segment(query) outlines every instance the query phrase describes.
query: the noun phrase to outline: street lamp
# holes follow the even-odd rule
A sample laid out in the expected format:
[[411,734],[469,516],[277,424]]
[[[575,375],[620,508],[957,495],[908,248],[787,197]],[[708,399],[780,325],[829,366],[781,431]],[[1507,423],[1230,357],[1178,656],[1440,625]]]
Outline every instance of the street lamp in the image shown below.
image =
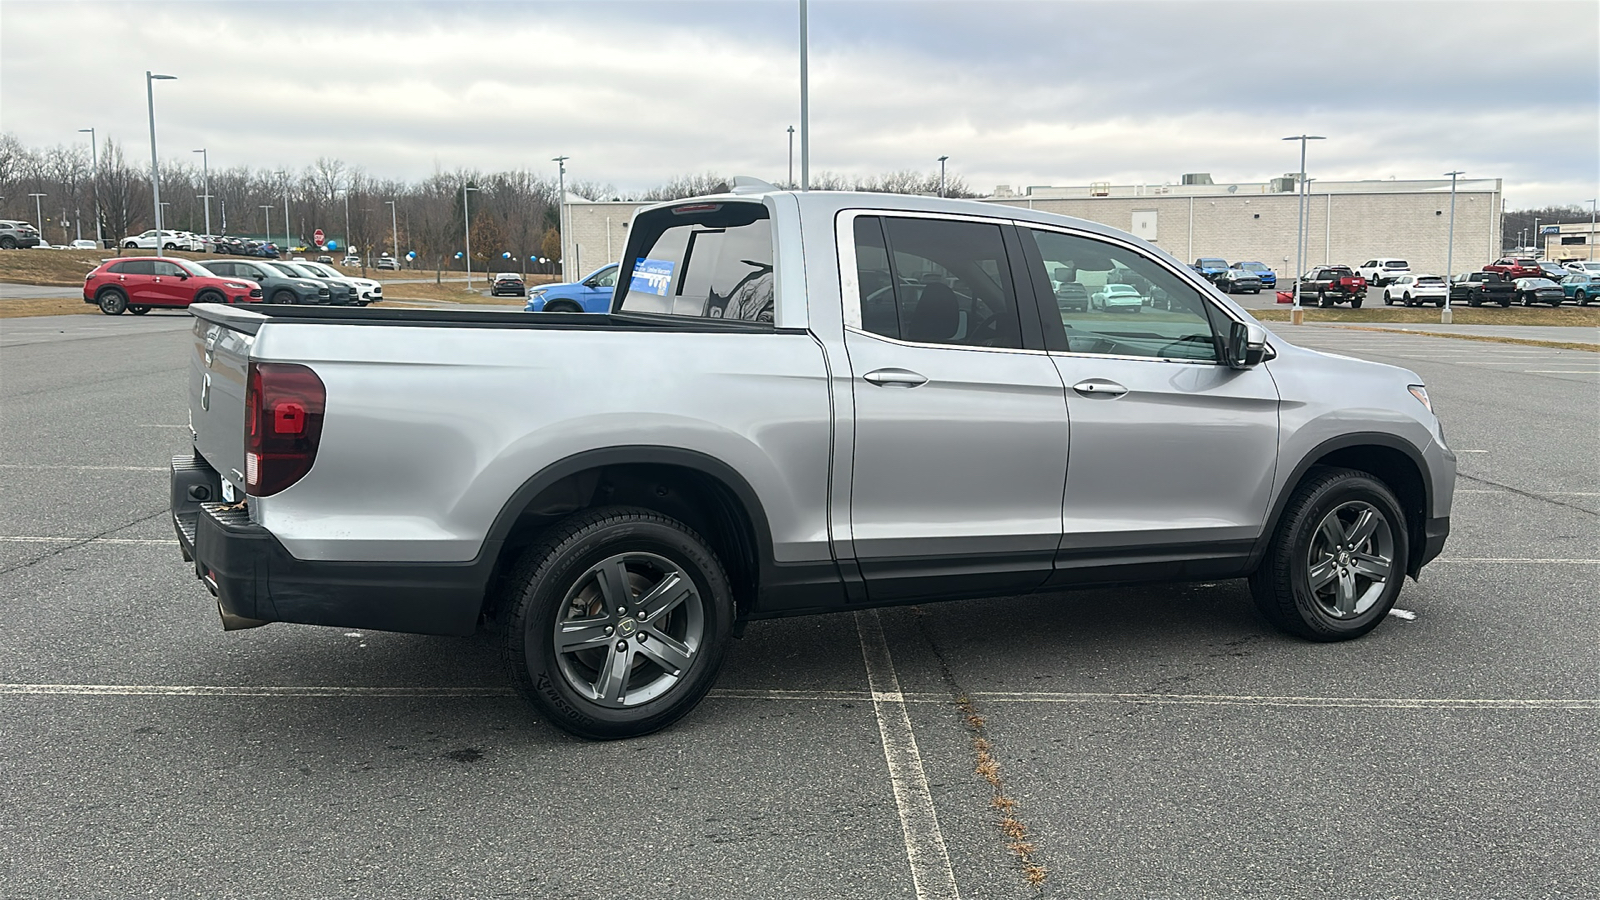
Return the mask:
[[794,178],[793,174],[794,164],[794,139],[795,127],[792,125],[787,127],[788,141],[788,179],[786,184],[792,190],[794,186]]
[[1299,141],[1301,145],[1301,162],[1299,176],[1299,202],[1296,268],[1291,317],[1291,323],[1297,325],[1303,323],[1303,310],[1301,304],[1301,284],[1303,273],[1305,234],[1305,224],[1304,220],[1306,199],[1305,188],[1305,166],[1307,142],[1311,140],[1322,140],[1326,137],[1302,134],[1298,136],[1284,137],[1283,141]]
[[149,118],[152,163],[151,172],[156,233],[156,245],[155,252],[158,257],[162,256],[163,233],[159,189],[159,174],[155,122],[153,110],[153,80],[175,80],[177,76],[154,74],[147,70],[146,74],[147,88],[147,106]]
[[283,190],[285,237],[284,251],[288,252],[292,244],[290,233],[289,200],[289,179],[286,172],[279,172],[283,182]]
[[29,196],[35,199],[36,205],[36,221],[40,230],[41,235],[44,235],[45,224],[42,218],[42,207],[41,202],[42,198],[49,195],[43,193],[30,193]]
[[1588,240],[1589,258],[1591,261],[1595,258],[1594,254],[1596,215],[1596,199],[1592,199],[1588,201],[1591,205],[1591,227]]
[[1457,181],[1458,176],[1466,174],[1462,171],[1453,171],[1444,174],[1451,178],[1450,210],[1449,227],[1447,247],[1447,263],[1445,276],[1447,283],[1453,277],[1453,230],[1455,214]]
[[205,148],[191,151],[202,155],[203,173],[205,220],[205,233],[209,239],[212,235],[209,202],[211,198],[209,185],[208,154]]
[[945,177],[946,163],[948,156],[942,156],[937,159],[940,164],[939,197],[944,197],[946,190],[946,181]]
[[471,254],[470,231],[470,218],[468,214],[468,200],[469,192],[475,192],[481,189],[463,184],[463,209],[466,252],[465,256],[466,270],[466,280],[467,288],[471,290]]
[[560,254],[561,277],[565,280],[565,262],[567,258],[566,248],[567,236],[566,210],[567,206],[564,185],[564,162],[571,157],[565,156],[559,156],[551,160],[558,162],[558,227],[561,247]]
[[95,204],[96,239],[97,245],[104,247],[101,219],[100,202],[98,191],[98,174],[97,147],[95,129],[91,127],[86,129],[79,129],[79,133],[91,133],[91,147],[93,172],[92,181]]
[[800,70],[800,122],[801,144],[801,191],[809,191],[809,120],[808,97],[808,37],[807,0],[800,0],[799,6]]
[[400,258],[398,242],[397,213],[396,200],[384,201],[384,203],[391,206],[391,217],[393,233],[394,249],[394,254],[398,268]]
[[270,225],[270,214],[272,207],[270,204],[263,204],[258,207],[264,211],[265,217],[265,227],[264,234],[267,243],[271,243],[272,235]]
[[1529,233],[1531,242],[1535,250],[1534,256],[1536,258],[1542,255],[1540,246],[1539,223],[1539,218],[1534,216],[1532,229]]

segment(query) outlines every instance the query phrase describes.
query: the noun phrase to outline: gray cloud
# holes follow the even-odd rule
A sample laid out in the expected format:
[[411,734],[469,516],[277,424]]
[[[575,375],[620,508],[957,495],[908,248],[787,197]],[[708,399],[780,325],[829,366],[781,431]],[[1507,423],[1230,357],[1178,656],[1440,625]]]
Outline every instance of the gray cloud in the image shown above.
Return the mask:
[[[1600,162],[1600,79],[1594,63],[1600,8],[1592,2],[960,3],[812,3],[812,168],[863,174],[910,168],[931,171],[942,154],[971,186],[1171,181],[1184,171],[1210,171],[1220,181],[1261,180],[1296,168],[1296,148],[1277,139],[1304,129],[1329,136],[1311,151],[1312,174],[1327,178],[1431,177],[1456,167],[1476,177],[1502,177],[1512,206],[1576,202],[1595,195]],[[90,124],[123,142],[132,158],[148,154],[142,73],[153,66],[181,77],[157,86],[158,125],[164,158],[205,145],[215,164],[302,168],[320,155],[338,157],[380,176],[416,178],[439,168],[554,170],[549,157],[568,153],[576,176],[638,190],[688,171],[785,177],[787,126],[798,120],[795,3],[388,4],[384,3],[6,3],[0,37],[0,126],[34,146],[73,141]],[[1538,42],[1504,42],[1505,28],[1519,21],[1539,30]]]

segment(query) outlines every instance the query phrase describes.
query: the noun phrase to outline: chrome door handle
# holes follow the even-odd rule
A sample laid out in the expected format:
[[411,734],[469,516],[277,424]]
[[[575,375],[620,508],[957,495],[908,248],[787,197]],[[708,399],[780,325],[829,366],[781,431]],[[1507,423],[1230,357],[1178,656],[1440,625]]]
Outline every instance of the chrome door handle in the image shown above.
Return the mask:
[[1094,396],[1116,397],[1128,393],[1128,389],[1120,384],[1104,379],[1088,379],[1073,385],[1073,390],[1085,395]]
[[929,380],[924,376],[909,370],[894,368],[887,368],[870,371],[863,376],[866,381],[881,386],[897,386],[910,388],[924,384]]

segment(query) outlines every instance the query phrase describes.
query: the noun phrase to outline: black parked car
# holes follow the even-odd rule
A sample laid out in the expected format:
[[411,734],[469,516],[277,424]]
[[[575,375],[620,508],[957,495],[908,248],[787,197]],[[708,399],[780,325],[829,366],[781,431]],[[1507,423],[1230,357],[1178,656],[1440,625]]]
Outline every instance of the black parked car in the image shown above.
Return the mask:
[[1498,272],[1471,272],[1456,275],[1451,278],[1449,290],[1449,299],[1451,303],[1464,300],[1470,307],[1478,307],[1488,303],[1496,303],[1504,307],[1509,307],[1515,294],[1515,286],[1503,278]]
[[1215,276],[1214,283],[1224,293],[1244,293],[1259,294],[1262,289],[1262,282],[1260,276],[1255,272],[1245,269],[1231,267]]
[[1560,306],[1566,298],[1563,290],[1557,283],[1547,278],[1521,278],[1514,281],[1515,291],[1514,297],[1524,306],[1530,306],[1536,303],[1546,303],[1553,306]]
[[522,297],[526,294],[526,287],[520,275],[516,273],[498,273],[493,276],[493,280],[491,284],[490,295],[495,296],[507,295],[511,296]]

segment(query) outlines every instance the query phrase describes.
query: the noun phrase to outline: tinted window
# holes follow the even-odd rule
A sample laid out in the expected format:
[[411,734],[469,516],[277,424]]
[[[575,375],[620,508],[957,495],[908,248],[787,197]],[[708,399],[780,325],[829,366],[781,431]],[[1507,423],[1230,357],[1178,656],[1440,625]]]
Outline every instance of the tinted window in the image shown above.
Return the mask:
[[169,261],[161,260],[153,263],[154,269],[154,273],[159,276],[179,276],[188,274],[184,269]]
[[155,260],[132,260],[122,264],[119,274],[132,275],[156,275]]
[[1057,307],[1067,349],[1071,352],[1211,361],[1218,359],[1211,318],[1213,312],[1200,291],[1153,261],[1132,250],[1090,238],[1043,231],[1031,231],[1055,290]]
[[269,263],[268,266],[282,275],[290,277],[304,277],[298,272],[291,265],[283,263]]
[[862,217],[856,220],[857,263],[863,329],[883,336],[920,343],[1007,348],[1022,347],[1016,296],[1001,228],[994,224],[914,218]]
[[600,275],[595,279],[597,287],[606,288],[615,288],[619,268],[611,267],[602,271]]
[[625,292],[615,307],[623,312],[773,322],[775,290],[770,222],[765,207],[754,203],[693,203],[640,215],[634,227],[627,250]]

